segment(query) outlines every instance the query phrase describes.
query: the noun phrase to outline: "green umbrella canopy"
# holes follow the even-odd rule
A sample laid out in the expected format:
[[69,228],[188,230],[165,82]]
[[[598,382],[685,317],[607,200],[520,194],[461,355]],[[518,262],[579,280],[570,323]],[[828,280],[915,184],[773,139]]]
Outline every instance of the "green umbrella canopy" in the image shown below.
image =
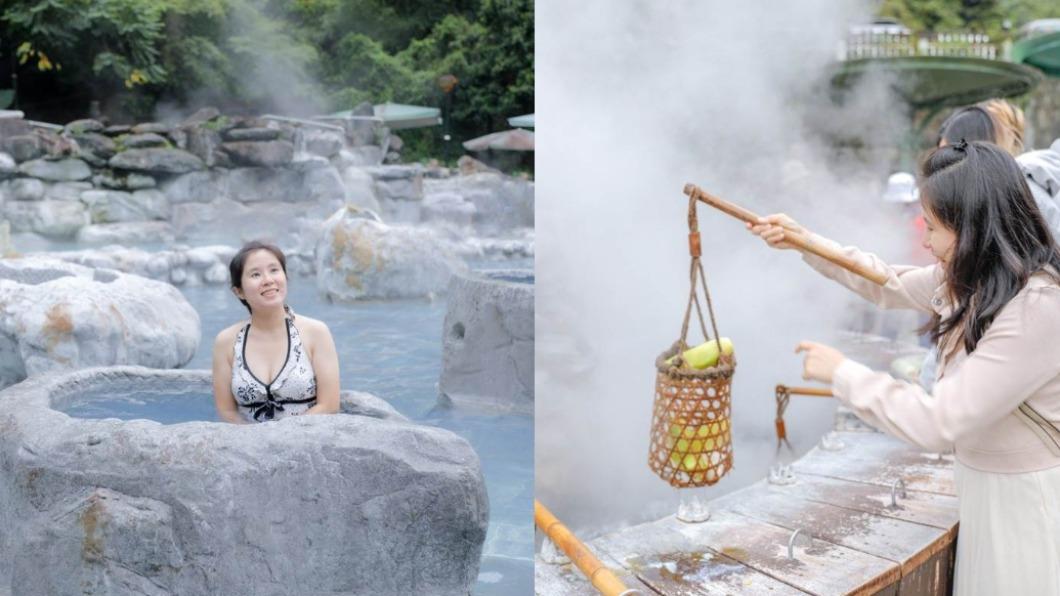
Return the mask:
[[1035,67],[1052,76],[1060,77],[1060,19],[1045,19],[1031,22],[1023,28],[1023,38],[1014,44],[1012,50],[1013,61],[1022,63]]
[[374,117],[355,116],[352,110],[348,110],[334,113],[322,118],[327,119],[373,118],[393,130],[427,127],[440,125],[442,121],[439,108],[390,103],[373,105]]
[[440,109],[431,107],[389,103],[374,105],[374,113],[376,117],[381,119],[384,125],[394,130],[426,127],[440,125],[442,122]]
[[489,150],[522,151],[534,151],[534,133],[523,129],[514,129],[509,131],[496,132],[467,141],[462,144],[466,150],[478,152]]
[[515,128],[535,128],[534,114],[527,114],[510,118],[508,120],[509,125]]

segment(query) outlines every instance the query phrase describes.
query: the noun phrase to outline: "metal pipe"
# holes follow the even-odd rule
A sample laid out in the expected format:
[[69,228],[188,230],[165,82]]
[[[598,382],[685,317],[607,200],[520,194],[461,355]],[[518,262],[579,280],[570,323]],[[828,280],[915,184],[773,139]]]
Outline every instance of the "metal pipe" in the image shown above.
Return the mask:
[[594,556],[590,550],[539,501],[535,499],[534,503],[535,511],[535,523],[553,543],[557,545],[574,563],[590,581],[594,588],[605,596],[619,596],[639,594],[639,591],[629,589],[605,566]]

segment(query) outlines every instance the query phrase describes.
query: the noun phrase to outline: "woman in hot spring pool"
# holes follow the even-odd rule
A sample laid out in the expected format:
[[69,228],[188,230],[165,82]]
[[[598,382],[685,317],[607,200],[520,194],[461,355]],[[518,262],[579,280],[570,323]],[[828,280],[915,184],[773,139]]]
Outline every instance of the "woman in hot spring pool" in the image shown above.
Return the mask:
[[339,372],[337,352],[329,329],[323,322],[296,314],[286,305],[287,281],[285,256],[277,247],[254,241],[243,246],[230,261],[231,290],[250,313],[250,318],[226,328],[216,336],[213,351],[213,388],[216,407],[221,418],[232,423],[262,422],[301,414],[331,414],[339,411]]

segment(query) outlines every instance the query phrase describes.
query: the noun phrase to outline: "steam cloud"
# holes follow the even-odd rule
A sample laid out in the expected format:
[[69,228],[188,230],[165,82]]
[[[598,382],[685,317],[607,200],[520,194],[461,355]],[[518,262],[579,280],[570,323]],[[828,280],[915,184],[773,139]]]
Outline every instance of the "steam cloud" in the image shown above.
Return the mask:
[[[911,240],[881,197],[884,182],[894,166],[892,149],[909,120],[882,78],[867,79],[840,108],[830,102],[829,71],[849,25],[870,21],[873,3],[814,0],[792,3],[692,1],[620,3],[594,0],[580,3],[537,2],[537,232],[536,495],[575,531],[592,534],[674,513],[679,496],[646,466],[654,382],[654,358],[678,337],[688,289],[687,200],[681,189],[689,181],[759,213],[786,212],[816,232],[899,261]],[[774,458],[774,384],[801,384],[801,361],[792,351],[800,339],[834,342],[853,295],[813,272],[794,252],[771,250],[731,218],[704,206],[699,209],[705,266],[721,334],[733,338],[738,360],[734,388],[735,471],[705,494],[716,497],[764,477]],[[795,398],[787,413],[789,436],[802,453],[832,426],[833,401]]]

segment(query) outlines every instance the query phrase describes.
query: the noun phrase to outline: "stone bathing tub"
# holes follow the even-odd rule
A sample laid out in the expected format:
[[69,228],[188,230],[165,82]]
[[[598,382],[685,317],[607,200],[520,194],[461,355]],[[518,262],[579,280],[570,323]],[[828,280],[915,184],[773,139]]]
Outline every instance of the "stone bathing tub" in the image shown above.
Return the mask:
[[344,411],[358,414],[293,418],[260,425],[233,425],[206,421],[166,424],[148,420],[74,418],[59,411],[76,405],[82,396],[135,391],[165,395],[210,392],[210,372],[108,367],[28,380],[0,392],[0,594],[8,587],[18,595],[95,594],[205,595],[210,594],[469,594],[476,577],[488,516],[488,502],[477,456],[463,439],[446,430],[409,423],[380,401],[344,395]]
[[448,288],[448,305],[443,329],[443,366],[439,384],[442,402],[480,410],[533,415],[534,411],[534,274],[532,270],[510,269],[451,276]]

